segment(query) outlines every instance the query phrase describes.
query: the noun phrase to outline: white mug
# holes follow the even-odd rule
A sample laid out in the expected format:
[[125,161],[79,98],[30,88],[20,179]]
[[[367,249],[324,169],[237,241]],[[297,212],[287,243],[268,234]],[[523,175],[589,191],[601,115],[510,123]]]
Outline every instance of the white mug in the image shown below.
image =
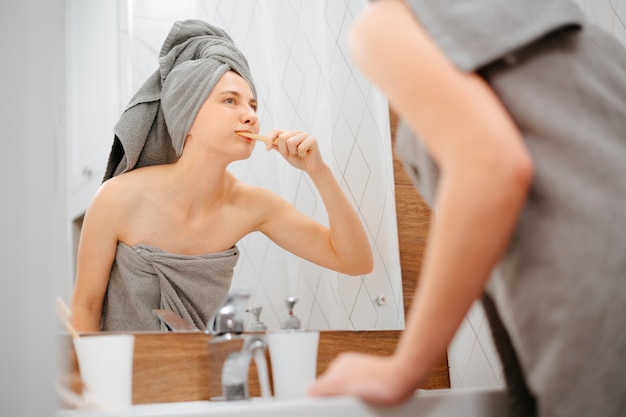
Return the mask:
[[318,346],[319,342],[319,331],[288,330],[272,331],[267,333],[274,389],[274,396],[279,399],[287,399],[302,398],[307,396],[308,388],[312,385],[316,378]]
[[103,334],[105,335],[82,336],[73,339],[81,377],[84,386],[83,391],[86,401],[97,404],[103,408],[113,410],[122,410],[128,408],[132,405],[132,368],[134,348],[134,336],[125,334]]

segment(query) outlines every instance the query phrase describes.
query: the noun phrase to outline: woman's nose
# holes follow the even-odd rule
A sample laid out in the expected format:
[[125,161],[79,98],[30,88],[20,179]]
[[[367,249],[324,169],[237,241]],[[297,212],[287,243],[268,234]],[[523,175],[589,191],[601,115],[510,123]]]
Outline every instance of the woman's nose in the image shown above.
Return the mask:
[[257,116],[256,111],[253,107],[248,107],[248,108],[244,115],[243,116],[243,122],[246,124],[254,125],[257,121]]

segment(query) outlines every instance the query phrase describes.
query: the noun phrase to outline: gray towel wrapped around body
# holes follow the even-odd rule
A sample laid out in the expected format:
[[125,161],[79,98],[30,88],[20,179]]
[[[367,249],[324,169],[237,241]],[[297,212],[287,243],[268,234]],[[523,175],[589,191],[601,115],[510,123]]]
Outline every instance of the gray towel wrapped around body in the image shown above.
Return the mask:
[[187,255],[171,254],[149,245],[129,246],[119,241],[115,261],[112,268],[107,293],[103,305],[102,330],[123,331],[164,331],[168,329],[153,313],[153,309],[170,309],[202,330],[206,329],[207,323],[227,295],[233,275],[233,269],[239,257],[239,252],[236,246],[223,252],[204,255]]
[[159,67],[142,86],[131,100],[114,129],[114,139],[103,181],[132,169],[145,166],[174,163],[181,154],[186,136],[200,108],[221,77],[228,71],[234,71],[247,81],[256,99],[256,91],[246,58],[234,44],[229,35],[221,29],[199,20],[176,21],[165,40],[159,55]]

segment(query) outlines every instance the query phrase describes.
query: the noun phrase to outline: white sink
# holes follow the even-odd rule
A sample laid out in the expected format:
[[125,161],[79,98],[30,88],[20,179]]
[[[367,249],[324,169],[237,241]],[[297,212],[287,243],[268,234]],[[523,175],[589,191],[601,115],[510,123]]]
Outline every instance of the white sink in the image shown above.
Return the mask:
[[86,410],[62,410],[57,412],[57,417],[97,417],[101,416],[130,417],[196,417],[200,416],[265,417],[316,417],[321,415],[325,417],[443,417],[461,416],[466,417],[504,417],[508,416],[505,390],[497,389],[453,389],[451,390],[419,390],[414,397],[402,405],[395,407],[376,407],[370,406],[353,397],[309,398],[291,401],[255,398],[249,401],[221,402],[196,401],[192,402],[150,404],[133,406],[128,411],[116,413]]

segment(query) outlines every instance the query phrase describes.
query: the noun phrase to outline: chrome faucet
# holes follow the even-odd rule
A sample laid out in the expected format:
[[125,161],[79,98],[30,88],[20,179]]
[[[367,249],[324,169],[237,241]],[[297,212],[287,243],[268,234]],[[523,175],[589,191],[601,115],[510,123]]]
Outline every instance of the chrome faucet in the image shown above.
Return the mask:
[[[220,386],[212,382],[211,400],[241,400],[249,398],[248,383],[248,376],[251,359],[255,360],[262,397],[270,397],[269,378],[265,353],[267,346],[267,341],[265,333],[244,333],[244,320],[245,314],[248,310],[247,305],[249,298],[249,294],[241,292],[231,292],[207,325],[208,331],[213,337],[209,344],[209,355],[211,375],[220,375]],[[221,391],[221,395],[214,395],[217,391]],[[210,380],[215,381],[215,377]]]
[[248,382],[248,377],[251,359],[255,359],[261,390],[261,396],[266,397],[270,397],[271,393],[269,389],[269,378],[265,353],[267,346],[266,338],[264,334],[247,334],[239,337],[243,337],[243,345],[240,351],[236,351],[229,354],[223,364],[221,377],[222,385],[223,399],[227,401],[249,399]]

